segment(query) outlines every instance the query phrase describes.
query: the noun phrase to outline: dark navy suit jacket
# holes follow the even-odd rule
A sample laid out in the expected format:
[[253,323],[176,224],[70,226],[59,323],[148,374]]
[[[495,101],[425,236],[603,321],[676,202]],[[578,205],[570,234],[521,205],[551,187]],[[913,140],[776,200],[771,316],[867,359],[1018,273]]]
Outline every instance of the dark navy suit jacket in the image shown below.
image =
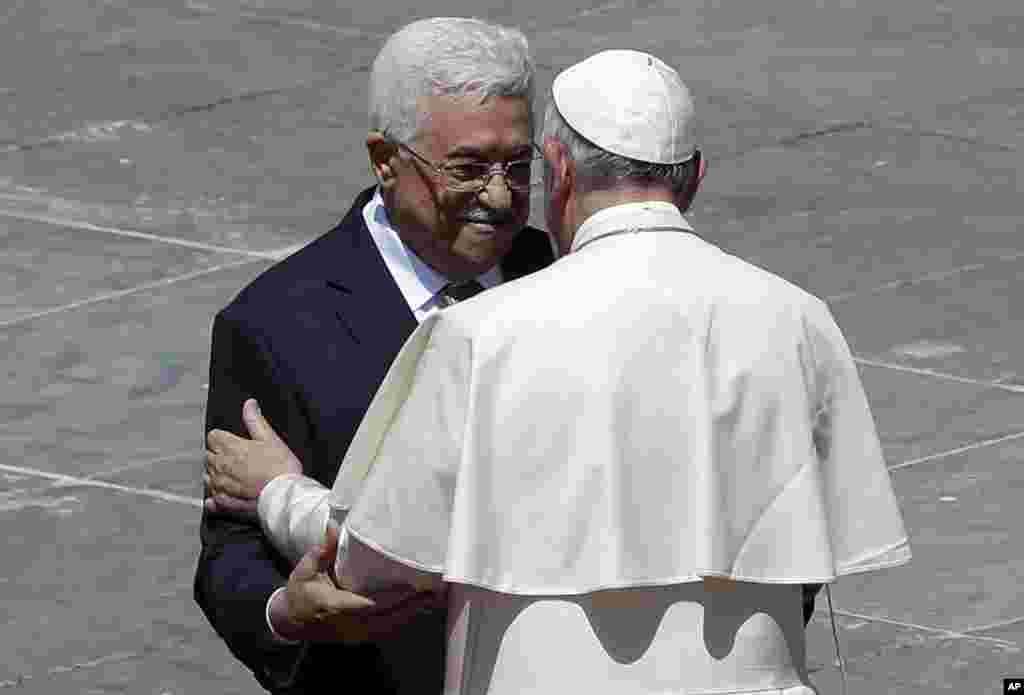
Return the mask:
[[[217,428],[245,435],[240,408],[247,397],[257,398],[265,416],[300,459],[307,474],[330,488],[340,463],[371,400],[398,351],[417,323],[368,232],[361,211],[374,192],[372,188],[360,194],[340,225],[259,276],[216,316],[213,326],[206,431]],[[216,631],[265,688],[276,693],[342,692],[358,688],[360,693],[442,692],[444,629],[443,616],[425,617],[385,647],[336,645],[287,646],[274,641],[265,622],[265,605],[272,591],[286,582],[290,567],[265,538],[258,526],[203,512],[201,530],[202,547],[194,584],[195,598]],[[530,227],[523,230],[501,265],[505,279],[514,279],[549,265],[554,257],[546,234]]]

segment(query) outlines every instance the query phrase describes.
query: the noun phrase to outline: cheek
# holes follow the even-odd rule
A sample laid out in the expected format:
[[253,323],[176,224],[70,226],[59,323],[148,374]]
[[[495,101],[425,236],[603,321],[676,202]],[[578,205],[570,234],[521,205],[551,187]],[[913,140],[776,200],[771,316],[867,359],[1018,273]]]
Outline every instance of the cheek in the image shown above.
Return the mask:
[[437,226],[442,218],[442,207],[434,197],[429,188],[419,182],[410,182],[417,184],[406,187],[401,191],[400,203],[406,219],[415,220],[417,225],[430,228]]

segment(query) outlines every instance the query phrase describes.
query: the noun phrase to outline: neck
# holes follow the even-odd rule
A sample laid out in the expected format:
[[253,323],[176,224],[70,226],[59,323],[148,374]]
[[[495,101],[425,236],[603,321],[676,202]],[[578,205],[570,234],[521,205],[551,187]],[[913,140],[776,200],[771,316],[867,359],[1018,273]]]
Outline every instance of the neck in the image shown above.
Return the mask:
[[663,188],[619,188],[621,189],[591,191],[578,196],[572,208],[568,227],[573,237],[585,221],[590,217],[601,210],[623,204],[649,202],[666,202],[672,204],[678,204],[677,198],[667,189]]

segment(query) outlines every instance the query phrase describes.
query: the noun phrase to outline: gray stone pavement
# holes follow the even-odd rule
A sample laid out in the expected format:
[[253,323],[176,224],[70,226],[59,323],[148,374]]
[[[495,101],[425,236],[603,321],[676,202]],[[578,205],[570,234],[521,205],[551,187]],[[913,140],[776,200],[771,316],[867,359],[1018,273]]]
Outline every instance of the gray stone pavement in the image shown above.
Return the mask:
[[[479,15],[522,26],[531,35],[544,95],[556,70],[603,48],[629,47],[651,51],[679,68],[696,95],[710,171],[692,218],[707,238],[829,299],[859,361],[916,552],[911,566],[839,582],[834,593],[853,694],[999,693],[1002,676],[1024,674],[1024,602],[1018,590],[1024,569],[1019,496],[1024,489],[1024,332],[1024,240],[1020,228],[1024,8],[1018,0],[782,0],[757,3],[735,0],[376,1],[354,9],[332,0],[34,0],[8,2],[0,12],[0,89],[7,111],[0,124],[0,358],[6,377],[0,397],[0,519],[8,530],[0,579],[0,692],[170,695],[259,692],[254,679],[234,661],[190,600],[199,511],[203,403],[211,316],[245,283],[283,255],[328,229],[370,179],[363,151],[367,68],[383,37],[410,18],[434,15]],[[824,695],[840,692],[829,627],[821,602],[808,634],[811,674]]]

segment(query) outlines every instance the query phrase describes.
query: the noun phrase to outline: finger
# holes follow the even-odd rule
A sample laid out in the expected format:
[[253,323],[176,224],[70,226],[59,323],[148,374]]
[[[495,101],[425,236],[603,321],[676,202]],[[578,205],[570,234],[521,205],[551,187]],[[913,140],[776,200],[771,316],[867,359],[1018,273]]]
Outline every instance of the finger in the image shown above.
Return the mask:
[[213,429],[208,432],[206,436],[206,445],[208,450],[215,451],[219,450],[217,442],[217,438],[214,434],[220,431],[219,430]]
[[227,462],[230,461],[230,457],[216,454],[208,454],[206,472],[203,477],[209,493],[216,495],[228,495],[242,499],[245,499],[241,485],[231,474],[231,469]]
[[307,550],[290,574],[289,581],[307,582],[315,579],[320,572],[320,556],[323,551],[323,546],[317,545]]
[[256,440],[275,443],[282,442],[267,420],[263,416],[259,407],[258,402],[254,399],[247,399],[243,405],[242,418],[251,437]]
[[356,616],[360,614],[369,614],[377,608],[376,602],[373,598],[344,590],[332,586],[324,585],[322,598],[324,603],[329,606],[331,613],[344,614],[350,616]]
[[224,430],[214,429],[207,434],[207,449],[215,453],[222,453],[231,449],[239,441],[247,441],[243,438],[238,437],[232,433]]
[[212,498],[220,511],[227,513],[246,516],[247,518],[258,517],[258,504],[257,500],[245,499],[232,496],[225,494],[217,494]]

